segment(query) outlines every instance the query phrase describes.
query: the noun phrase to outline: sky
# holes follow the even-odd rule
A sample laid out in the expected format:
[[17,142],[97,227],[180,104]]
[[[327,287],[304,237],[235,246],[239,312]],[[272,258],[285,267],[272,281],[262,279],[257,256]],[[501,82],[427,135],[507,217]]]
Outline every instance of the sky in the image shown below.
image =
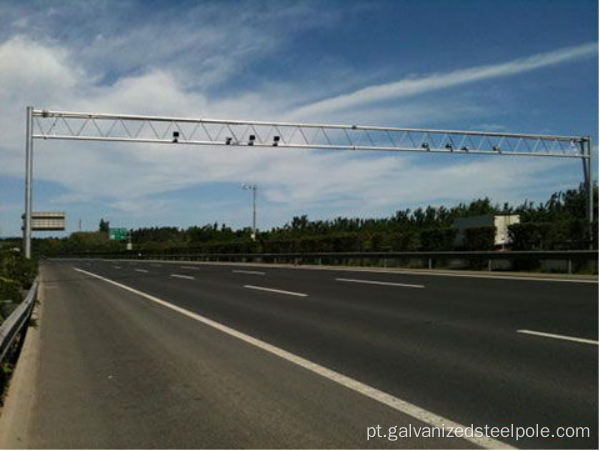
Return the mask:
[[[23,205],[25,122],[25,107],[72,111],[311,122],[592,136],[598,143],[598,3],[582,0],[488,1],[238,1],[0,1],[0,236],[18,236]],[[543,201],[555,191],[577,187],[582,179],[581,161],[567,159],[372,153],[315,150],[226,148],[89,142],[34,141],[34,210],[58,210],[67,212],[68,232],[97,229],[101,217],[120,227],[203,225],[216,222],[238,227],[251,225],[251,192],[239,189],[242,182],[258,184],[258,226],[263,229],[283,224],[300,214],[314,219],[391,216],[396,210],[431,205],[453,205],[486,196],[497,202]]]

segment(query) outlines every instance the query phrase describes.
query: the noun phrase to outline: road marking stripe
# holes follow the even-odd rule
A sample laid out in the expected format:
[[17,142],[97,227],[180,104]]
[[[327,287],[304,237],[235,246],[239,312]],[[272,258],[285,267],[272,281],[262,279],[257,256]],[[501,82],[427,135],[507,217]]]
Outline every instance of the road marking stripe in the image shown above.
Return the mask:
[[181,266],[180,268],[185,269],[198,270],[201,268],[190,266]]
[[[600,280],[578,279],[562,279],[547,277],[498,275],[490,274],[467,274],[443,272],[436,272],[436,270],[410,270],[401,268],[384,270],[372,269],[365,267],[327,266],[296,266],[296,267],[286,264],[248,263],[247,265],[253,267],[260,267],[296,270],[323,271],[353,272],[360,273],[364,273],[400,275],[405,274],[423,276],[446,277],[455,277],[489,279],[534,281],[545,282],[560,282],[575,283],[598,284]],[[199,262],[198,265],[213,266],[239,266],[241,262]],[[179,263],[176,260],[168,263]]]
[[358,279],[336,278],[335,280],[337,281],[355,283],[371,284],[375,285],[394,286],[413,288],[425,288],[425,286],[423,285],[408,284],[391,282],[378,281]]
[[186,279],[192,279],[190,280],[196,279],[192,276],[183,275],[175,274],[171,274],[170,276],[172,277]]
[[[383,404],[395,410],[435,427],[444,428],[466,428],[466,427],[447,418],[440,416],[394,396],[296,355],[215,321],[170,303],[154,296],[98,275],[75,267],[75,270],[114,285],[131,292],[188,317],[277,356],[310,371]],[[487,449],[515,449],[510,445],[491,438],[464,437],[465,440]]]
[[232,270],[233,273],[253,274],[256,275],[264,275],[267,273],[259,271],[240,270]]
[[122,269],[122,266],[112,266],[116,269]]
[[244,288],[252,289],[257,290],[272,292],[289,295],[301,297],[307,297],[308,295],[309,294],[288,291],[276,289],[251,285],[244,285]]
[[144,273],[148,273],[148,270],[142,269],[135,269],[135,271]]
[[522,329],[517,331],[517,333],[544,337],[576,342],[595,345],[599,345],[599,341],[588,339],[568,336],[550,333]]

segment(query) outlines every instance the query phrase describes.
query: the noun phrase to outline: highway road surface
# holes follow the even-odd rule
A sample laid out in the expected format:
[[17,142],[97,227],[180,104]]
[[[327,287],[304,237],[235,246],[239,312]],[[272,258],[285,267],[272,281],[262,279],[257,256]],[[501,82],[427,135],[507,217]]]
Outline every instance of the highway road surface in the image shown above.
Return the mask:
[[[598,448],[598,283],[593,281],[561,281],[360,271],[303,269],[264,266],[94,260],[47,261],[42,268],[44,298],[33,401],[26,414],[27,427],[18,440],[24,447],[63,448],[420,448]],[[415,436],[417,429],[444,425],[448,427],[547,427],[553,437],[460,438]],[[388,440],[392,426],[411,429],[412,437]],[[565,432],[589,436],[569,438],[557,436]]]

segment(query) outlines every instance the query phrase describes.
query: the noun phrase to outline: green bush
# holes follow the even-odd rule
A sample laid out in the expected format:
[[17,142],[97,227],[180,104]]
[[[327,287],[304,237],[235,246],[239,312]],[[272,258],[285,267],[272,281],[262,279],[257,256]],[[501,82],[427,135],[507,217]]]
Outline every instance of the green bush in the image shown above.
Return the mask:
[[440,228],[436,229],[426,229],[422,231],[420,235],[421,249],[423,251],[449,251],[453,250],[455,237],[456,239],[457,230],[453,228]]
[[419,234],[416,230],[406,230],[392,235],[390,242],[392,250],[400,252],[417,251],[420,245]]
[[22,289],[28,289],[32,284],[37,274],[38,268],[37,259],[26,259],[19,254],[8,250],[5,250],[0,253],[0,277],[6,280],[13,281]]
[[480,227],[474,227],[465,229],[464,233],[465,235],[465,240],[464,244],[465,250],[472,251],[490,251],[494,249],[495,245],[495,240],[496,228],[493,226],[482,226]]
[[[564,250],[587,249],[590,245],[590,238],[589,225],[587,221],[583,219],[573,219],[557,222],[544,222],[540,223],[532,222],[509,225],[509,234],[511,241],[512,250]],[[592,226],[593,245],[597,249],[597,222]]]
[[513,250],[539,250],[544,249],[549,233],[550,224],[546,223],[522,223],[518,224],[513,224],[508,227],[511,244]]
[[22,301],[22,290],[27,290],[32,284],[37,274],[37,261],[24,259],[20,254],[8,249],[4,249],[0,251],[0,301],[10,300],[17,303]]
[[21,293],[20,286],[18,283],[3,279],[0,279],[0,301],[10,300],[13,302],[18,303],[23,300]]

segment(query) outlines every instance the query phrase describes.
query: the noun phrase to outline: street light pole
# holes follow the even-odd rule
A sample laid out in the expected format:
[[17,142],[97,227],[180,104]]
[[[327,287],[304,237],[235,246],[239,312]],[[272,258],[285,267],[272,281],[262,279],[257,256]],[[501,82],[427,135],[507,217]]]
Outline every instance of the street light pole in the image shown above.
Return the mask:
[[257,237],[257,191],[258,187],[257,184],[242,184],[242,190],[253,190],[253,199],[252,206],[253,204],[252,223],[252,240],[255,241]]

